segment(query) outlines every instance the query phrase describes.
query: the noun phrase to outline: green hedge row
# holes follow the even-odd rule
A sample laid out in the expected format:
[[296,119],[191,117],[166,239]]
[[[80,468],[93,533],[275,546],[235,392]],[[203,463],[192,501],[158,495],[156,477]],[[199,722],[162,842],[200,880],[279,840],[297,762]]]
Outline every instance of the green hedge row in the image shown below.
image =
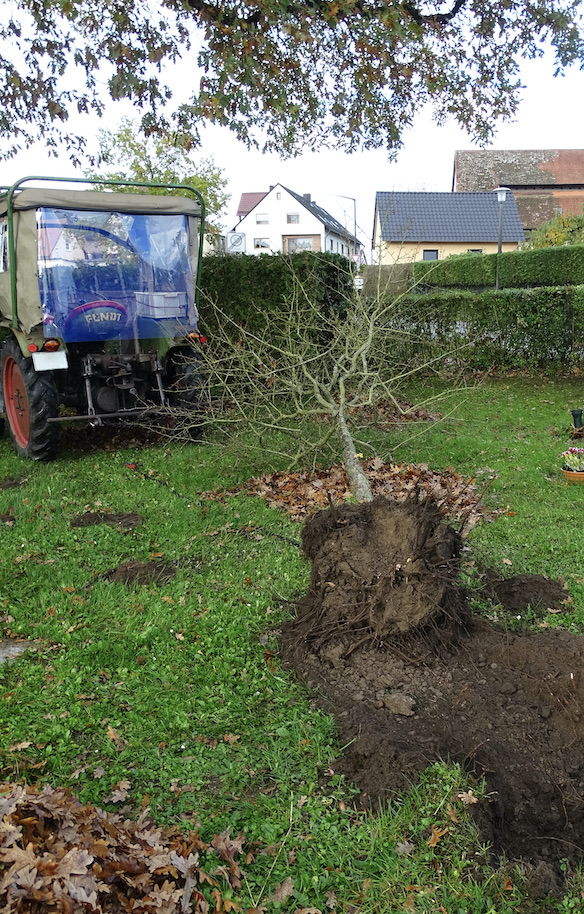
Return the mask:
[[[506,289],[575,285],[584,284],[584,245],[575,245],[532,250],[507,252],[499,256],[499,288]],[[494,288],[495,281],[497,254],[479,255],[466,254],[450,257],[440,262],[418,262],[413,265],[413,274],[415,282],[427,287],[454,288]]]
[[[486,369],[494,365],[500,368],[564,366],[584,358],[584,281],[580,284],[531,288],[506,288],[496,293],[491,289],[482,292],[458,289],[444,290],[437,289],[421,294],[414,288],[410,294],[394,296],[390,287],[380,289],[377,281],[375,291],[394,300],[387,326],[387,339],[394,355],[414,365],[447,356],[471,368]],[[290,297],[301,285],[309,300],[325,315],[333,310],[342,313],[355,291],[350,265],[340,255],[307,253],[292,256],[260,255],[213,256],[203,260],[200,307],[203,325],[213,332],[213,309],[209,302],[215,302],[237,322],[255,331],[278,325],[277,314],[289,306]],[[486,263],[489,257],[456,258]],[[525,253],[504,256],[525,257]],[[321,332],[325,322],[314,329]]]
[[428,347],[429,342],[436,353],[459,347],[461,361],[474,368],[485,369],[494,365],[500,368],[520,367],[541,368],[551,365],[565,366],[584,357],[584,285],[530,289],[511,289],[498,292],[438,291],[422,295],[410,295],[404,302],[404,308],[410,316],[412,333]]
[[315,305],[325,313],[344,310],[348,300],[354,293],[354,283],[351,265],[347,259],[337,254],[303,252],[292,255],[217,255],[203,258],[200,285],[200,309],[203,322],[211,318],[212,308],[205,309],[206,302],[214,302],[235,321],[255,330],[264,329],[270,314],[283,307],[296,288],[301,288]]

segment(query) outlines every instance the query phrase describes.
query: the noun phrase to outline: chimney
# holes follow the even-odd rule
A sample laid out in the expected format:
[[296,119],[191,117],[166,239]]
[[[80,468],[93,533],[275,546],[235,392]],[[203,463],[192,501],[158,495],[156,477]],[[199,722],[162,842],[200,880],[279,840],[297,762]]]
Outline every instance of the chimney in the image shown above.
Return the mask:
[[270,185],[269,188],[269,192],[270,192],[274,189],[274,185]]
[[311,203],[311,194],[309,193],[304,193],[303,196],[304,200],[308,203]]

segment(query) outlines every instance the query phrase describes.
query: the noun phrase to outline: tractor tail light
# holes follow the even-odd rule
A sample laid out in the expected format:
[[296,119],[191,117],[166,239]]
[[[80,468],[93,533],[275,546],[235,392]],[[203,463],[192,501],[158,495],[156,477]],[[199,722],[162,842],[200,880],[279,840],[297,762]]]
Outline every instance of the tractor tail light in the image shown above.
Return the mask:
[[49,352],[54,352],[58,350],[60,345],[59,341],[55,339],[48,339],[45,343],[42,350]]
[[38,346],[34,343],[30,343],[27,347],[29,352],[33,353],[38,351]]

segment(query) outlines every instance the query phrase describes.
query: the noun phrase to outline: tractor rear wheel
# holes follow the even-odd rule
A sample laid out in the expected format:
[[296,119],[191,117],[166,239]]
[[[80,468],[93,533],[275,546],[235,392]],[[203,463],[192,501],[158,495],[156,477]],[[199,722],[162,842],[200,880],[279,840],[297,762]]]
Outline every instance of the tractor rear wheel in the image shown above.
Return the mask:
[[8,339],[4,342],[0,355],[0,372],[5,415],[11,437],[16,450],[23,457],[34,460],[50,460],[56,456],[58,437],[58,427],[47,420],[58,416],[59,406],[59,396],[52,374],[48,372],[36,372],[32,359],[24,357],[16,340]]

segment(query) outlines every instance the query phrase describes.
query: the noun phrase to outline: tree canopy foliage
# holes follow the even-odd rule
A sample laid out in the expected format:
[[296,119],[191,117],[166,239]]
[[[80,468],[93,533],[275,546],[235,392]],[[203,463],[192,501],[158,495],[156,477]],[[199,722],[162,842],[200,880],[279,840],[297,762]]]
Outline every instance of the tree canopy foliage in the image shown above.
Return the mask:
[[584,209],[580,215],[559,214],[533,232],[529,240],[529,247],[536,249],[567,245],[584,244]]
[[[206,227],[212,234],[219,230],[213,220],[221,214],[230,197],[225,191],[228,181],[211,156],[195,161],[180,140],[165,135],[145,137],[141,132],[139,123],[127,117],[123,117],[117,130],[102,130],[98,132],[99,150],[99,165],[106,167],[86,172],[87,176],[95,180],[150,182],[165,184],[188,184],[200,191],[205,201],[207,218]],[[126,189],[132,193],[137,189],[130,184]],[[165,193],[161,190],[152,189],[152,193]]]
[[[489,139],[496,119],[512,116],[520,100],[519,65],[522,59],[538,57],[547,43],[555,49],[558,73],[568,64],[584,62],[581,0],[353,0],[159,0],[152,6],[129,0],[1,0],[0,130],[5,142],[5,155],[40,137],[51,147],[65,140],[74,155],[83,147],[83,137],[70,126],[72,112],[103,112],[107,99],[129,99],[143,111],[143,127],[148,131],[172,130],[197,141],[199,124],[208,121],[227,126],[246,143],[292,154],[312,145],[331,144],[348,150],[385,146],[390,152],[398,148],[403,131],[422,104],[433,101],[438,119],[453,116],[478,139]],[[192,74],[192,95],[188,102],[172,99],[171,64],[182,57]]]

